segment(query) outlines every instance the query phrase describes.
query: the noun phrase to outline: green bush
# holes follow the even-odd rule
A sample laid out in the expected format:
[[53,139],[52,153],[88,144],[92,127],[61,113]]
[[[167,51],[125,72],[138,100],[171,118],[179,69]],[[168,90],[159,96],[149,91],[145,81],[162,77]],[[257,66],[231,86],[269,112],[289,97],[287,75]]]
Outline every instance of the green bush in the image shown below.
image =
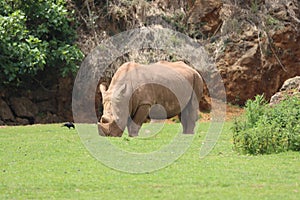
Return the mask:
[[277,105],[270,106],[266,101],[263,96],[256,96],[255,100],[248,100],[245,107],[245,114],[238,120],[236,120],[233,126],[233,141],[235,150],[236,150],[242,153],[251,154],[264,154],[277,153],[290,150],[300,151],[300,96],[287,97]]
[[71,13],[65,8],[65,1],[61,0],[29,0],[25,1],[19,0],[2,0],[0,3],[0,77],[3,83],[8,83],[17,82],[22,75],[36,75],[39,70],[51,69],[54,71],[59,71],[63,76],[71,72],[76,72],[79,64],[83,57],[83,55],[79,48],[74,44],[76,39],[76,33],[73,26],[74,20]]

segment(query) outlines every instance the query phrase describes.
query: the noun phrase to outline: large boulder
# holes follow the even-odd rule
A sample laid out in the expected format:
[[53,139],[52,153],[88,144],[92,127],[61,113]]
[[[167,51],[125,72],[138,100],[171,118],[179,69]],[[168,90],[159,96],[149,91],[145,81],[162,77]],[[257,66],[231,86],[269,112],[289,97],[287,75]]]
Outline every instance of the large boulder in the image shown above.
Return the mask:
[[14,116],[10,108],[5,101],[0,98],[0,120],[7,121],[12,121],[14,120]]
[[17,117],[15,123],[18,125],[27,125],[32,123],[27,119],[25,118],[21,118]]
[[36,105],[28,98],[24,97],[12,97],[10,100],[11,106],[16,116],[20,117],[21,118],[34,118],[34,116],[38,113],[38,109]]
[[278,92],[271,97],[270,103],[271,105],[276,104],[283,100],[286,96],[292,96],[299,95],[300,97],[300,76],[296,76],[296,77],[286,80],[282,86],[279,92]]

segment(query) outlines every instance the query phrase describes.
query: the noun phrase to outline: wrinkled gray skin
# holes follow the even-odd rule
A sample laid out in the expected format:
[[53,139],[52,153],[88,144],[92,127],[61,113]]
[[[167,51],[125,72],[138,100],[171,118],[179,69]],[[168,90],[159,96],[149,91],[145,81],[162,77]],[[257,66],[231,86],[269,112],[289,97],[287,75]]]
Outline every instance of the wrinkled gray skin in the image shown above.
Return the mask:
[[202,95],[203,83],[202,79],[196,71],[182,62],[170,62],[162,61],[157,63],[149,65],[142,65],[132,62],[125,63],[118,69],[113,77],[108,90],[106,85],[100,84],[100,90],[102,94],[104,112],[98,124],[100,135],[118,137],[122,136],[124,130],[127,126],[129,132],[129,136],[137,136],[141,126],[150,115],[152,119],[159,119],[170,118],[179,115],[183,129],[183,133],[192,134],[194,131],[195,124],[198,118],[198,106]]

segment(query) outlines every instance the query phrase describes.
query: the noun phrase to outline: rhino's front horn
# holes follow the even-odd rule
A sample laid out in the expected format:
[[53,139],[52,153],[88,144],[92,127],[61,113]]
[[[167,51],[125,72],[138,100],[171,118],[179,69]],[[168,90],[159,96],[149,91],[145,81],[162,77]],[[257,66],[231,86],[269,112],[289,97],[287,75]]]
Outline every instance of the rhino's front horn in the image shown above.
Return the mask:
[[111,120],[107,117],[103,115],[101,118],[100,123],[105,124],[111,123]]

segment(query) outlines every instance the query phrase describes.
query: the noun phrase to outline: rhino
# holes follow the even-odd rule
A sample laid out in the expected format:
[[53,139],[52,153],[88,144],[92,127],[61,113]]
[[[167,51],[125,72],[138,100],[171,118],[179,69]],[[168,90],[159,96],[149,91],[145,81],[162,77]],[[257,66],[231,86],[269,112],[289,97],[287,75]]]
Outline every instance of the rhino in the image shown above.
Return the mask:
[[142,125],[147,119],[162,119],[171,118],[178,115],[183,128],[183,133],[190,134],[194,133],[195,124],[198,119],[199,104],[203,91],[203,81],[199,73],[188,65],[181,61],[175,62],[160,61],[149,65],[143,65],[133,62],[128,62],[121,65],[114,75],[109,86],[104,83],[100,83],[99,88],[102,95],[103,114],[98,123],[99,134],[103,136],[121,137],[127,126],[129,136],[133,137],[137,136]]

